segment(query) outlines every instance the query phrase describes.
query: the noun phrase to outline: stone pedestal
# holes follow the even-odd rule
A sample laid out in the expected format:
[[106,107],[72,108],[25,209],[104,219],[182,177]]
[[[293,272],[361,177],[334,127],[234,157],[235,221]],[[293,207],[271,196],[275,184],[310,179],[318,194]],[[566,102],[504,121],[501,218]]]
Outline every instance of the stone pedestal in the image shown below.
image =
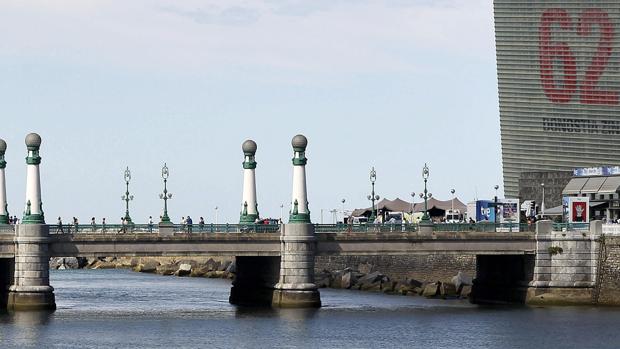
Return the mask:
[[174,234],[174,225],[171,223],[159,223],[158,228],[158,234],[161,236],[173,236]]
[[316,239],[314,235],[314,228],[313,224],[295,223],[293,224],[286,224],[281,226],[281,257],[279,281],[274,290],[272,305],[277,307],[296,308],[316,308],[321,306],[320,294],[314,282],[314,261],[316,245]]
[[9,287],[8,303],[7,308],[14,311],[27,310],[52,310],[56,309],[55,298],[52,288],[49,283],[49,261],[50,257],[49,248],[49,226],[42,224],[22,224],[17,226],[15,242],[15,271],[13,285]]

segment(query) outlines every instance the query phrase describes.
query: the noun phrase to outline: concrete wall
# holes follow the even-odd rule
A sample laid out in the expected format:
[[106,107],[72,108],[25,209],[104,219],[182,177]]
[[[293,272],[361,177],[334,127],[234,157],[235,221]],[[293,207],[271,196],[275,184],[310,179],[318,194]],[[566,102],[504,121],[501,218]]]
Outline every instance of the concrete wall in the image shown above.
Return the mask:
[[346,256],[319,256],[315,257],[315,271],[318,273],[324,270],[334,271],[349,268],[365,273],[369,273],[378,271],[394,280],[400,280],[413,279],[423,282],[431,282],[449,280],[460,271],[472,277],[475,277],[476,265],[476,256],[460,254],[431,253],[429,254],[418,254],[394,256],[378,255]]

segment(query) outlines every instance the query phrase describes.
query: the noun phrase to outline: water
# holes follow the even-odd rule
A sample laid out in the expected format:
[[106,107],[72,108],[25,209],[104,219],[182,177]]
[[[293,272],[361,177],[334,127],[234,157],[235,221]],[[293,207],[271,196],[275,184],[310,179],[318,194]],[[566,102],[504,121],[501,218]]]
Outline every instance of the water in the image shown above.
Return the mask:
[[580,307],[562,308],[499,307],[479,307],[463,301],[426,300],[420,297],[391,296],[354,291],[320,290],[324,307],[318,310],[282,310],[239,308],[227,303],[231,283],[227,280],[165,277],[120,270],[65,270],[51,272],[52,282],[56,289],[57,311],[51,314],[31,313],[0,314],[0,348],[379,348],[597,348],[618,348],[620,309]]

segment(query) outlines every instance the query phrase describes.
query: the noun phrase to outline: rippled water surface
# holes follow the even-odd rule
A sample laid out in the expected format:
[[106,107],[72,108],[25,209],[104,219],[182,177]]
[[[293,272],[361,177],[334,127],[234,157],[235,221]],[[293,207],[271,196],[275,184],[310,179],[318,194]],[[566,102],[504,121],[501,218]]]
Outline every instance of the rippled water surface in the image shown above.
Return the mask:
[[58,309],[54,314],[31,313],[0,314],[0,348],[508,348],[620,348],[620,309],[598,308],[572,308],[478,307],[462,301],[429,300],[418,297],[391,296],[353,291],[320,290],[324,307],[318,310],[277,310],[234,307],[227,302],[231,282],[226,280],[165,277],[120,270],[52,270],[51,279],[56,291]]

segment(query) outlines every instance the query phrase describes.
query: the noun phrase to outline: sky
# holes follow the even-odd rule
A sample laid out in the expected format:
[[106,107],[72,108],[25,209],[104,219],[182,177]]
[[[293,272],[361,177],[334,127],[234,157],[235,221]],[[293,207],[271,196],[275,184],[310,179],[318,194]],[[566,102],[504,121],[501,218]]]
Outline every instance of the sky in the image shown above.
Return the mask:
[[250,138],[258,143],[256,176],[260,215],[279,219],[281,203],[286,217],[292,190],[291,138],[300,132],[308,137],[307,183],[312,222],[332,223],[331,209],[351,209],[370,206],[370,168],[377,170],[376,193],[383,198],[411,200],[411,193],[423,191],[422,168],[426,162],[430,168],[429,191],[438,199],[449,200],[451,188],[462,202],[494,196],[497,183],[503,191],[492,0],[358,0],[169,1],[159,0],[108,1],[88,0],[1,1],[0,10],[0,137],[8,142],[6,178],[10,215],[23,215],[26,170],[24,136],[33,131],[42,136],[41,157],[42,198],[48,224],[61,215],[66,223],[75,215],[85,224],[93,217],[117,224],[124,213],[124,170],[128,166],[132,171],[130,212],[135,223],[161,215],[163,204],[158,195],[163,189],[161,168],[165,162],[170,169],[169,191],[173,193],[168,212],[175,223],[187,214],[213,223],[217,205],[218,222],[237,223],[241,212],[243,141]]

